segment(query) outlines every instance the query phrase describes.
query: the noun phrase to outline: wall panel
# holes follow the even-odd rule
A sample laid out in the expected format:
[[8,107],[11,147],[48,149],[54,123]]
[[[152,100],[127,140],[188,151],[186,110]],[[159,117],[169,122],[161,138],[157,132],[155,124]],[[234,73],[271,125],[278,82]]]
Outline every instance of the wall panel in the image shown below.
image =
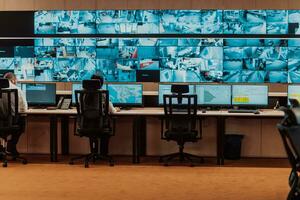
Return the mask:
[[256,0],[255,3],[256,10],[257,9],[276,9],[287,8],[288,6],[288,1],[284,0]]
[[224,9],[255,9],[255,0],[223,0],[223,3]]
[[97,0],[96,4],[96,8],[99,9],[127,9],[127,0],[109,0],[111,1],[105,0]]
[[175,0],[177,1],[171,0],[160,0],[160,9],[192,9],[191,4],[191,0]]
[[3,4],[3,9],[6,10],[34,10],[34,0],[5,0]]
[[88,9],[93,10],[97,8],[96,4],[97,6],[96,0],[65,0],[65,9],[70,10],[84,10]]
[[57,1],[41,0],[35,0],[34,3],[34,9],[37,10],[44,10],[42,9],[50,10],[54,10],[65,9],[65,2],[63,1],[55,0]]
[[152,1],[146,0],[127,0],[127,8],[130,9],[158,9],[160,8],[160,4],[159,0],[150,0]]
[[287,0],[288,2],[288,9],[300,9],[300,1],[298,0]]
[[223,1],[215,1],[199,0],[191,0],[191,5],[192,9],[223,9],[224,5],[223,6]]

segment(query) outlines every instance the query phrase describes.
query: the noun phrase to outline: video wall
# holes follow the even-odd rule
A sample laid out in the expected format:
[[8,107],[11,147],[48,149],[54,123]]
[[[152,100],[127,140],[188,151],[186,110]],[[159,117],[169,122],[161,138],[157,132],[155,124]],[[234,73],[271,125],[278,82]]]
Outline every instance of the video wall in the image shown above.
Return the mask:
[[236,83],[240,82],[251,83],[300,83],[300,39],[222,39],[208,38],[204,39],[194,38],[82,38],[40,38],[34,40],[34,46],[17,46],[13,48],[0,48],[0,72],[14,71],[20,80],[47,81],[79,81],[90,78],[93,73],[103,73],[107,82],[142,82],[143,77],[138,74],[151,75],[148,80],[153,81],[155,75],[160,82],[219,82]]
[[35,18],[34,29],[35,34],[159,34],[250,34],[300,34],[300,10],[99,10],[95,11],[37,11],[34,15]]
[[[16,16],[10,20],[12,24],[28,24],[32,17],[31,28],[25,33],[14,30],[17,26],[8,26],[9,31],[0,30],[0,74],[10,71],[15,72],[20,80],[64,82],[75,82],[88,79],[95,73],[103,73],[107,82],[180,82],[203,83],[209,82],[242,83],[300,83],[300,10],[112,10],[68,11],[59,11],[13,12],[21,13],[19,17],[15,14],[7,14],[7,12],[0,12],[0,16]],[[33,41],[21,43],[18,39],[9,44],[5,43],[6,39],[1,37],[10,36],[10,31],[13,37],[27,36],[23,39]]]

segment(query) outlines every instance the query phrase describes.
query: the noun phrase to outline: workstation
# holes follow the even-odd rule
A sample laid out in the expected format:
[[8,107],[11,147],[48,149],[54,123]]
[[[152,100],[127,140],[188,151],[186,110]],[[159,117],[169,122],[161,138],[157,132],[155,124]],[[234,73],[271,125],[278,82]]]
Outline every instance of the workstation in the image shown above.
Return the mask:
[[[96,0],[59,0],[55,1],[39,0],[2,0],[0,4],[0,27],[6,27],[0,29],[0,163],[0,175],[6,183],[1,184],[4,199],[39,199],[43,195],[48,199],[151,199],[155,198],[172,199],[238,199],[284,199],[293,200],[299,198],[298,168],[300,152],[298,135],[300,124],[299,102],[300,98],[300,36],[300,5],[297,1],[223,0],[204,1],[200,0],[121,0],[112,1]],[[27,184],[15,186],[16,182],[27,182]],[[51,192],[45,196],[46,190]]]

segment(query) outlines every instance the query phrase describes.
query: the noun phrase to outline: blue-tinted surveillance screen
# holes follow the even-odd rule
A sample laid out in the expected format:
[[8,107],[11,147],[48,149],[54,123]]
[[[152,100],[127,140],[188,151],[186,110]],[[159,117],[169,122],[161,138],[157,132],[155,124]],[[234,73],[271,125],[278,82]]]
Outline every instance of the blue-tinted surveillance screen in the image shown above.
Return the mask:
[[264,106],[268,105],[268,86],[262,85],[232,85],[232,105],[237,105],[241,106],[245,105],[254,106]]
[[27,84],[22,84],[22,91],[25,93],[27,101],[29,105],[55,105],[56,103],[56,84],[46,84],[38,83],[40,84],[33,83],[29,83]]
[[[168,94],[172,94],[171,91],[171,84],[159,84],[159,92],[158,96],[159,100],[159,105],[162,105],[163,103],[163,95]],[[195,94],[195,86],[193,85],[189,85],[189,93],[186,94]],[[183,100],[182,104],[187,104],[186,98],[185,100]],[[177,104],[177,102],[174,98],[172,103]]]
[[[73,83],[72,86],[72,103],[76,103],[75,90],[82,90],[82,83]],[[105,83],[102,87],[102,89],[106,90],[107,89],[107,85]]]
[[138,106],[143,104],[143,88],[142,84],[109,84],[107,85],[107,89],[109,92],[109,99],[113,104],[123,106],[127,106],[136,105]]
[[196,93],[198,97],[198,105],[231,105],[231,86],[229,85],[197,85],[196,88]]
[[298,100],[299,103],[300,101],[300,85],[288,85],[288,97],[287,101],[289,106],[290,104],[289,99],[294,99]]

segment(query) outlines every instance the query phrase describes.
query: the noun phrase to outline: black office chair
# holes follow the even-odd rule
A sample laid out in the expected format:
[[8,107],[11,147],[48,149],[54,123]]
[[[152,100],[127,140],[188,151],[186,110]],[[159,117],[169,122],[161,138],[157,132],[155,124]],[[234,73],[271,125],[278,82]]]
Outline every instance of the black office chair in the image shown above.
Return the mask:
[[[167,155],[161,156],[159,160],[161,162],[163,162],[166,167],[172,159],[173,160],[178,157],[181,162],[185,160],[189,161],[193,167],[196,161],[201,163],[205,162],[202,157],[183,152],[184,148],[184,144],[187,142],[196,142],[202,138],[202,132],[201,119],[197,117],[197,95],[184,94],[189,92],[189,88],[188,85],[172,85],[171,91],[173,94],[163,96],[164,108],[164,112],[165,114],[161,122],[161,139],[169,141],[176,141],[179,147],[179,152]],[[199,122],[200,134],[197,129],[197,121]]]
[[284,119],[277,126],[283,142],[283,144],[287,154],[289,162],[292,168],[289,178],[289,181],[290,191],[288,195],[287,200],[299,200],[300,198],[300,183],[298,173],[300,173],[300,108],[297,108],[289,109],[281,107],[281,108],[285,113]]
[[8,89],[9,87],[9,83],[8,79],[5,79],[1,78],[0,81],[0,138],[1,142],[0,151],[0,159],[1,159],[3,163],[3,167],[7,167],[8,163],[8,157],[11,157],[11,160],[18,160],[22,162],[23,164],[27,164],[27,160],[24,158],[18,155],[9,155],[6,150],[7,144],[7,139],[10,135],[17,134],[21,131],[22,131],[22,129],[19,122],[20,116],[18,110],[18,93],[17,89]]
[[98,145],[101,138],[113,136],[114,134],[114,130],[112,125],[112,121],[109,115],[109,98],[108,91],[104,90],[100,90],[101,84],[99,80],[84,80],[83,83],[83,90],[76,90],[75,92],[77,113],[77,129],[75,134],[81,137],[89,137],[91,144],[91,153],[87,155],[83,155],[78,157],[73,158],[70,160],[70,164],[73,164],[75,160],[84,158],[84,165],[86,168],[89,167],[89,163],[92,159],[93,163],[97,160],[107,160],[112,167],[114,162],[111,156],[100,154]]

